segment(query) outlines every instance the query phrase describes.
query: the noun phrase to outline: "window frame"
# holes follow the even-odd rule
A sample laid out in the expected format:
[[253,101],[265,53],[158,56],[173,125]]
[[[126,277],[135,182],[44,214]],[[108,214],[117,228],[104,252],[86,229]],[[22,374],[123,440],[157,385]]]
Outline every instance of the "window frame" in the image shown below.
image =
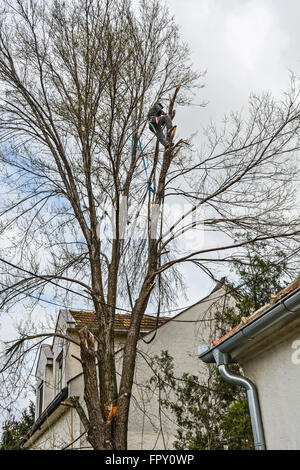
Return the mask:
[[38,416],[42,416],[41,415],[43,411],[44,397],[44,383],[42,380],[38,387]]
[[64,364],[63,357],[63,351],[61,351],[57,357],[56,360],[56,390],[58,394],[62,389],[63,375],[63,362]]

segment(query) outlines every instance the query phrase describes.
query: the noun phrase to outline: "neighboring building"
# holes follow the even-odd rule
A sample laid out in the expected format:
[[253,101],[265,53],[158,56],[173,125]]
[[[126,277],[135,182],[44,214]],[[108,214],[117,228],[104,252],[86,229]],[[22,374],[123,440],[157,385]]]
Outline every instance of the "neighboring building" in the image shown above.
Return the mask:
[[[265,448],[269,450],[300,450],[300,274],[297,279],[276,295],[271,296],[271,302],[248,317],[242,319],[242,322],[221,338],[212,342],[213,348],[199,348],[199,357],[207,364],[216,362],[224,379],[228,381],[232,380],[230,372],[230,363],[232,359],[238,362],[242,367],[246,378],[251,380],[256,388],[258,395],[258,402],[254,409],[254,421],[252,426],[257,436],[257,448],[263,448],[263,436],[265,440]],[[262,426],[260,430],[259,409],[260,407]],[[250,402],[250,412],[253,404]],[[253,397],[255,403],[255,389]],[[239,378],[233,380],[239,381]]]
[[[148,359],[166,349],[174,358],[175,372],[178,377],[185,372],[202,375],[204,381],[207,376],[207,367],[199,362],[197,355],[197,347],[200,342],[210,341],[215,333],[214,320],[215,313],[233,300],[227,296],[222,286],[218,285],[209,296],[172,318],[160,318],[159,327],[155,331],[156,317],[144,315],[141,327],[142,338],[138,341],[138,353],[136,363],[134,384],[131,403],[128,433],[128,449],[171,449],[176,431],[176,425],[171,417],[160,416],[158,395],[157,391],[145,386],[153,374]],[[40,350],[36,372],[37,381],[36,396],[36,421],[21,447],[27,449],[63,449],[66,445],[70,449],[81,449],[90,447],[85,438],[84,430],[77,413],[71,406],[69,397],[78,396],[84,408],[83,393],[84,387],[82,369],[79,361],[80,353],[78,345],[56,335],[52,345],[43,345]],[[78,339],[78,330],[85,324],[92,330],[96,325],[96,317],[94,313],[74,310],[62,310],[59,314],[55,333]],[[116,363],[117,371],[121,368],[123,348],[130,322],[130,315],[116,315],[115,327]],[[155,338],[148,345],[147,343],[156,332]]]

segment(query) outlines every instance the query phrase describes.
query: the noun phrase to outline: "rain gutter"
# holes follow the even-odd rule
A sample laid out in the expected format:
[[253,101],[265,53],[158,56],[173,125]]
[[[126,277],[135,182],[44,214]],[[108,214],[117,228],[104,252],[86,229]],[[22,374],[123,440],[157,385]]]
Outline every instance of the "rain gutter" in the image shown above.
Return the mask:
[[257,390],[255,384],[247,378],[232,373],[227,364],[234,362],[229,354],[233,351],[258,336],[265,330],[271,327],[284,318],[300,313],[300,288],[298,288],[290,294],[279,301],[273,306],[226,338],[211,349],[207,346],[199,346],[198,352],[198,356],[204,363],[216,363],[220,374],[224,380],[232,384],[244,387],[246,389],[254,442],[254,446],[256,450],[265,450],[266,448],[261,414]]
[[204,363],[215,363],[215,359],[213,353],[216,349],[223,353],[230,353],[239,347],[258,336],[265,330],[284,318],[300,313],[300,288],[298,288],[285,297],[256,318],[240,328],[211,349],[207,346],[199,346],[198,356]]

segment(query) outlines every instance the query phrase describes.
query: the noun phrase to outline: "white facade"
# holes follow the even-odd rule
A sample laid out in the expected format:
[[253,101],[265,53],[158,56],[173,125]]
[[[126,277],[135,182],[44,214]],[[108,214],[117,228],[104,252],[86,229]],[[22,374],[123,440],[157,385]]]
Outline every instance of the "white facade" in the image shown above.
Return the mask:
[[[198,345],[210,341],[215,336],[214,317],[216,310],[221,310],[224,302],[224,291],[218,290],[203,303],[199,303],[176,317],[171,321],[160,327],[154,340],[149,345],[140,340],[138,346],[138,351],[135,372],[135,383],[132,393],[136,400],[132,400],[129,420],[128,449],[172,449],[176,430],[175,418],[170,411],[160,411],[159,402],[159,391],[155,389],[150,390],[144,389],[147,382],[154,374],[149,365],[149,360],[155,355],[160,355],[161,351],[166,350],[174,359],[174,368],[175,376],[179,378],[185,372],[202,377],[202,382],[206,383],[209,369],[199,361],[197,354]],[[148,340],[154,335],[150,333],[144,338]]]
[[[174,369],[176,377],[180,377],[185,371],[202,377],[204,383],[209,369],[197,357],[197,345],[209,342],[215,335],[214,318],[215,312],[223,309],[224,301],[230,302],[223,289],[219,288],[211,293],[208,297],[186,310],[158,328],[155,338],[150,344],[146,344],[141,338],[138,343],[138,351],[136,363],[134,385],[132,395],[128,432],[128,449],[171,449],[176,431],[176,423],[171,415],[161,415],[159,408],[159,398],[157,390],[146,387],[153,372],[149,364],[149,359],[165,350],[174,358]],[[44,414],[40,415],[38,405],[36,418],[43,421],[33,433],[23,447],[33,449],[61,449],[72,441],[76,441],[71,448],[86,448],[88,445],[84,436],[76,440],[82,434],[84,429],[75,410],[70,407],[67,397],[78,396],[84,407],[83,393],[84,385],[81,364],[75,357],[80,357],[79,347],[75,344],[55,336],[51,349],[45,346],[41,349],[37,370],[37,398],[41,381],[43,379],[45,392],[42,410]],[[69,311],[60,311],[56,331],[76,338],[77,334],[74,320]],[[118,349],[116,356],[117,369],[121,372],[122,358],[122,349]],[[53,411],[53,405],[59,394],[67,392],[67,396]],[[144,340],[148,341],[153,337],[154,331],[144,335]],[[117,340],[117,347],[121,346],[124,339],[124,333]],[[48,351],[52,351],[52,358],[47,358],[46,353],[50,355]],[[49,410],[49,416],[45,417]]]
[[245,376],[254,382],[258,391],[267,450],[300,450],[300,317],[296,314],[287,320],[280,321],[264,332],[256,339],[250,341],[245,345],[231,354],[242,365]]

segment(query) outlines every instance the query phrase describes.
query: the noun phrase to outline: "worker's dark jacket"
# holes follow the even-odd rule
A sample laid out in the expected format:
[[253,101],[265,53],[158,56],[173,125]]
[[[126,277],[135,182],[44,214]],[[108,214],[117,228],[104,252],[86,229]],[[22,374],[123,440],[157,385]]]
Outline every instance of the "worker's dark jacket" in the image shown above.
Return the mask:
[[152,117],[158,117],[164,114],[163,109],[157,104],[155,104],[155,105],[151,107],[147,115],[149,121]]
[[170,116],[164,112],[160,106],[156,103],[149,111],[147,115],[149,123],[149,128],[157,137],[160,143],[165,146],[167,145],[167,141],[163,131],[163,126],[166,125],[169,131],[172,127],[172,122]]

